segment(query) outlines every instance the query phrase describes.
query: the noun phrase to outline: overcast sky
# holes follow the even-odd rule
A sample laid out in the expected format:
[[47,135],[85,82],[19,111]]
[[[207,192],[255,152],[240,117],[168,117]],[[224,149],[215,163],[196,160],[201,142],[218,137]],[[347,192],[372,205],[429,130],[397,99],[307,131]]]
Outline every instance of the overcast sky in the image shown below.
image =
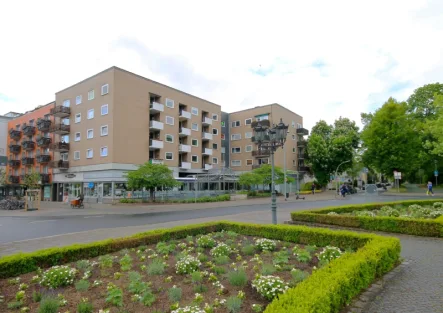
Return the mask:
[[360,122],[360,112],[369,112],[379,107],[391,96],[404,101],[418,86],[443,80],[443,1],[407,0],[337,1],[227,1],[183,1],[156,0],[152,1],[2,1],[0,5],[0,115],[10,111],[23,112],[54,100],[56,92],[109,67],[114,65],[187,92],[221,105],[224,111],[231,112],[254,106],[277,102],[304,116],[304,126],[310,129],[320,118],[332,123],[338,116],[345,116]]

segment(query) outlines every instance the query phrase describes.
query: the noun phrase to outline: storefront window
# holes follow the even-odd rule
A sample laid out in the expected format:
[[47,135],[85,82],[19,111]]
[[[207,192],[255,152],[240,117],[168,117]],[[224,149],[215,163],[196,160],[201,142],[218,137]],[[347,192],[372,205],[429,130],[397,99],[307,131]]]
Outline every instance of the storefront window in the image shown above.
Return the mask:
[[123,197],[125,194],[127,190],[127,187],[125,183],[115,183],[114,194],[115,197]]
[[112,197],[112,183],[103,183],[103,197]]
[[95,183],[84,183],[84,193],[85,197],[97,197],[97,184]]

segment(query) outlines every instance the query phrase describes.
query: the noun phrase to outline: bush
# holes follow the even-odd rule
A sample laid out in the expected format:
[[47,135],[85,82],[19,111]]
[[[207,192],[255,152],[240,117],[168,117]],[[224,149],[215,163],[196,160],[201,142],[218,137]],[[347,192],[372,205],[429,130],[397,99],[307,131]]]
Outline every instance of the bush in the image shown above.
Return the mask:
[[276,241],[265,238],[261,238],[256,240],[256,247],[261,251],[271,251],[275,250],[276,246]]
[[75,285],[76,290],[82,292],[87,291],[89,287],[90,284],[89,283],[87,280],[82,280],[78,281]]
[[165,266],[166,267],[163,260],[161,259],[153,259],[151,263],[147,265],[147,273],[150,275],[160,275],[164,274],[165,270]]
[[134,204],[132,203],[137,203],[141,202],[135,199],[127,198],[122,198],[124,199],[120,199],[119,202],[122,203],[127,203]]
[[289,287],[280,277],[274,276],[268,275],[270,276],[260,276],[252,282],[252,287],[257,290],[257,291],[261,296],[270,301],[274,299],[278,295],[286,292]]
[[241,311],[242,301],[242,300],[237,297],[229,297],[226,302],[226,306],[229,313],[237,313]]
[[67,266],[54,266],[43,273],[42,278],[40,282],[41,285],[49,288],[50,289],[55,289],[60,287],[67,286],[73,284],[75,275],[76,273],[76,269],[71,268]]
[[44,298],[43,298],[40,304],[38,311],[38,313],[57,313],[59,309],[60,306],[59,301],[58,299],[50,297],[46,297]]
[[176,247],[175,244],[167,244],[164,242],[159,242],[156,246],[156,248],[159,254],[166,255],[167,255],[175,251]]
[[200,247],[207,248],[212,248],[216,245],[216,241],[209,235],[203,235],[197,239],[197,243]]
[[174,286],[168,290],[168,297],[171,302],[175,303],[180,301],[182,297],[182,289]]
[[214,257],[225,256],[229,256],[232,252],[231,248],[227,245],[223,243],[219,243],[218,245],[210,250],[210,254]]
[[93,311],[93,307],[92,303],[91,303],[87,301],[82,301],[78,304],[77,308],[77,312],[80,313],[92,313]]
[[276,272],[276,268],[271,264],[263,264],[261,270],[261,274],[265,276],[267,275],[271,275],[275,273]]
[[341,250],[339,248],[331,246],[326,246],[328,247],[324,247],[322,251],[318,254],[318,258],[320,261],[324,261],[329,262],[341,256],[342,254]]
[[198,270],[201,264],[201,262],[197,259],[195,257],[191,256],[188,255],[177,261],[176,266],[176,273],[179,274],[189,274],[193,272]]
[[256,249],[254,245],[250,244],[246,244],[248,245],[243,246],[241,250],[243,254],[250,256],[255,254]]
[[228,280],[231,285],[239,287],[245,287],[248,281],[247,275],[245,271],[240,269],[241,270],[237,270],[228,272]]

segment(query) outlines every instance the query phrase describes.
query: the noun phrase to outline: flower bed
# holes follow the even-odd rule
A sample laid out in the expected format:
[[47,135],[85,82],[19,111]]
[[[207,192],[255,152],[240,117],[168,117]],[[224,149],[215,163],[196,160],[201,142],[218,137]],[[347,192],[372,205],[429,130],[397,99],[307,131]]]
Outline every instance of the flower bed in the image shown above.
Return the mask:
[[360,228],[370,230],[383,231],[433,237],[443,237],[443,202],[436,200],[410,200],[385,203],[375,203],[359,205],[350,205],[325,208],[318,210],[291,212],[291,218],[293,222],[304,222],[326,224]]
[[[375,278],[390,270],[398,260],[400,250],[399,241],[393,238],[290,226],[273,226],[220,222],[144,233],[131,237],[63,248],[57,248],[7,257],[0,260],[0,312],[13,312],[17,308],[37,313],[39,306],[58,306],[55,312],[90,312],[118,312],[126,310],[133,312],[157,311],[162,312],[250,312],[282,312],[282,307],[287,308],[288,312],[329,312],[345,305]],[[40,270],[36,266],[47,267],[63,263],[67,266]],[[321,300],[311,296],[312,290],[322,294]],[[54,289],[47,287],[48,276],[54,281],[51,285]],[[329,310],[313,310],[319,305]],[[208,236],[216,242],[214,246]],[[27,273],[20,276],[15,276],[19,273]]]

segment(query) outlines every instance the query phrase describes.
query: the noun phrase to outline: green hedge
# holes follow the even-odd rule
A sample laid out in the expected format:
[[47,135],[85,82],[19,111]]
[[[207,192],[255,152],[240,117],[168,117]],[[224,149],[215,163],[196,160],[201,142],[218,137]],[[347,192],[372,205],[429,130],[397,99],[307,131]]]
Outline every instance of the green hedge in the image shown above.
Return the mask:
[[443,216],[436,219],[418,219],[394,217],[374,217],[354,216],[332,215],[326,215],[330,212],[343,213],[348,213],[359,210],[374,210],[379,209],[383,206],[408,205],[416,204],[421,205],[431,205],[435,202],[441,202],[441,200],[409,200],[405,201],[401,201],[378,203],[362,204],[360,205],[356,204],[343,206],[331,207],[316,210],[293,212],[291,214],[292,221],[297,221],[313,223],[317,223],[350,227],[360,228],[368,230],[392,232],[421,236],[436,237],[443,237]]
[[[170,200],[162,201],[158,202],[158,204],[165,203],[194,203],[215,202],[230,201],[230,194],[222,194],[224,195],[219,195],[214,197],[208,196],[201,197],[197,198],[192,198],[180,200]],[[131,204],[136,203],[148,203],[148,201],[143,201],[142,199],[124,198],[119,200],[120,203],[127,203]]]
[[155,230],[120,239],[111,239],[88,244],[81,244],[58,248],[47,249],[31,253],[18,254],[0,258],[0,278],[5,278],[33,271],[40,267],[46,267],[101,255],[117,251],[123,248],[131,248],[143,244],[150,244],[166,240],[183,238],[189,235],[194,235],[216,231],[229,230],[246,235],[257,236],[306,244],[314,244],[318,246],[334,245],[343,249],[350,248],[359,250],[352,254],[346,253],[326,266],[314,272],[310,277],[275,300],[266,308],[265,313],[284,312],[292,313],[325,312],[338,312],[364,289],[368,287],[374,279],[381,276],[393,268],[398,262],[400,254],[400,244],[399,239],[368,234],[358,234],[346,231],[334,231],[303,226],[273,225],[262,225],[227,222],[223,221],[203,224],[191,225],[162,230]]

